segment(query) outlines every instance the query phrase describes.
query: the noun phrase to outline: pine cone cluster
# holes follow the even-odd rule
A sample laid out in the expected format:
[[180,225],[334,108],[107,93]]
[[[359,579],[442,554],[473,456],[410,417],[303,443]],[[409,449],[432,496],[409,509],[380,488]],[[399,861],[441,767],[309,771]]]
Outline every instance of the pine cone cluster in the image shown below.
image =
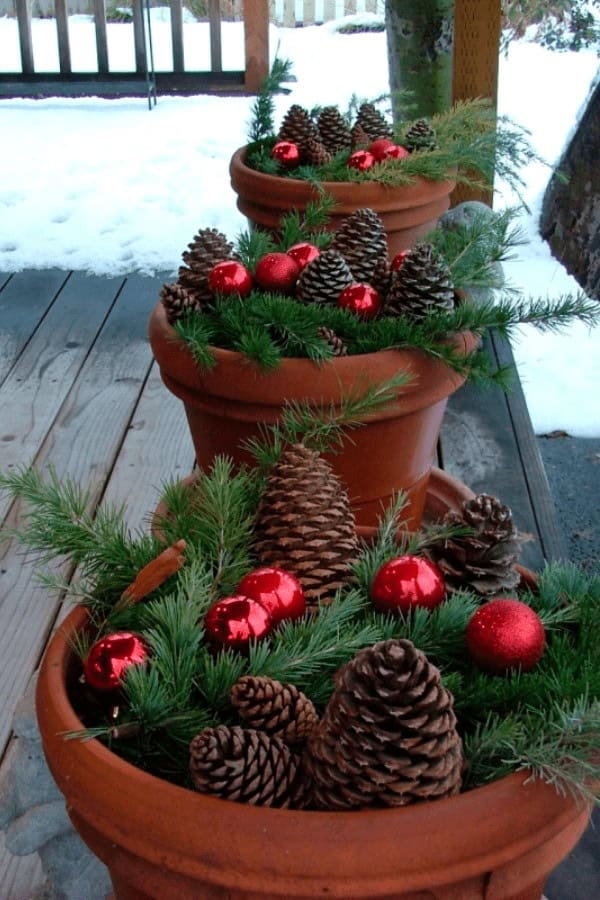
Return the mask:
[[231,702],[247,725],[270,735],[279,737],[289,746],[303,743],[313,731],[318,721],[318,717],[313,703],[293,685],[285,684],[265,676],[254,676],[248,675],[239,679],[230,691]]
[[359,107],[355,123],[351,127],[335,105],[324,107],[320,112],[315,123],[308,111],[298,104],[293,104],[285,115],[277,136],[278,141],[290,141],[298,145],[302,162],[318,166],[327,163],[338,153],[363,149],[379,137],[391,138],[393,132],[391,127],[382,114],[370,103],[364,103]]
[[330,248],[341,255],[350,269],[354,281],[372,283],[374,274],[377,269],[387,263],[387,244],[383,224],[380,217],[371,209],[365,208],[356,211],[343,221],[336,233]]
[[317,809],[338,810],[369,807],[401,806],[420,801],[451,796],[460,791],[463,766],[462,742],[457,732],[452,696],[441,682],[440,673],[409,640],[386,640],[361,651],[336,673],[334,691],[319,724],[307,743],[302,760],[307,788],[307,805]]
[[317,452],[298,444],[284,451],[276,464],[271,468],[255,520],[255,554],[262,565],[274,566],[291,571],[300,581],[304,589],[309,611],[317,611],[319,604],[330,603],[338,590],[352,581],[352,564],[357,560],[359,550],[354,518],[346,492],[331,467]]
[[400,268],[392,273],[386,298],[384,311],[386,315],[394,316],[407,315],[416,319],[422,319],[432,312],[452,310],[455,304],[455,293],[449,268],[430,243],[422,243],[409,250]]
[[486,494],[480,494],[471,500],[464,502],[460,512],[449,511],[444,518],[443,525],[471,528],[473,533],[461,537],[457,536],[431,546],[429,553],[442,572],[449,586],[456,589],[472,589],[483,597],[496,596],[500,592],[514,589],[521,579],[515,568],[520,552],[520,544],[510,509],[493,496]]
[[202,305],[194,293],[188,290],[177,282],[163,285],[160,292],[160,301],[165,308],[168,322],[172,325],[190,311],[195,310],[199,311]]
[[340,293],[353,282],[352,272],[341,254],[331,248],[323,251],[302,270],[296,284],[296,299],[304,303],[313,303],[321,305],[336,305]]
[[429,122],[422,118],[415,121],[412,126],[408,129],[404,137],[403,146],[411,152],[422,150],[432,150],[437,148],[437,140],[435,131]]
[[178,277],[178,282],[195,295],[200,302],[208,301],[213,297],[208,285],[208,278],[213,267],[218,263],[224,260],[237,258],[232,243],[228,241],[225,235],[213,228],[207,228],[199,231],[188,245],[188,250],[181,254],[185,265],[179,268]]

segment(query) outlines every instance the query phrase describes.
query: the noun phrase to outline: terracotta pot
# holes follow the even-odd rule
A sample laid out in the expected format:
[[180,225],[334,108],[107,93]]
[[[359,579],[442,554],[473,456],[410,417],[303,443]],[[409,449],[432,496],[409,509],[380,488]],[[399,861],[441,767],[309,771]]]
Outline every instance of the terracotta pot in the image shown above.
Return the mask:
[[87,845],[110,869],[117,900],[199,900],[291,900],[325,897],[418,900],[539,900],[546,876],[573,847],[586,826],[591,811],[540,782],[525,784],[526,774],[516,774],[452,798],[396,809],[342,813],[296,812],[255,808],[195,793],[151,776],[122,760],[97,741],[65,740],[65,733],[83,728],[67,697],[66,684],[73,655],[71,639],[86,624],[87,612],[79,607],[70,614],[51,641],[42,664],[37,687],[37,712],[45,753],[56,782],[64,794],[71,819]]
[[[165,386],[183,401],[199,465],[207,469],[216,454],[228,454],[238,463],[251,461],[241,448],[242,441],[259,436],[259,425],[277,422],[286,401],[308,400],[316,406],[322,404],[338,407],[342,399],[370,384],[382,384],[400,372],[412,375],[412,381],[399,391],[396,399],[384,409],[371,416],[365,424],[350,433],[341,451],[329,458],[346,487],[359,525],[374,525],[393,494],[402,489],[408,492],[410,527],[416,528],[420,523],[430,471],[436,457],[436,446],[448,396],[460,387],[465,379],[440,362],[419,351],[390,350],[364,355],[335,358],[320,366],[307,359],[283,359],[277,368],[265,373],[238,352],[214,348],[216,365],[208,370],[199,370],[184,343],[178,340],[159,302],[152,312],[149,325],[150,342]],[[467,354],[475,348],[478,339],[468,332],[455,337],[456,350]]]
[[[330,214],[329,229],[335,231],[346,217],[359,208],[371,208],[381,217],[387,236],[390,257],[412,246],[422,237],[434,228],[440,216],[449,208],[451,192],[455,186],[455,180],[433,181],[418,177],[412,184],[396,187],[387,186],[377,182],[322,182],[322,189],[334,198],[336,205]],[[240,148],[234,154],[230,163],[231,184],[237,195],[237,207],[253,224],[276,232],[283,214],[295,209],[302,212],[308,203],[318,198],[318,192],[305,180],[268,175],[250,168],[245,163],[246,148]]]

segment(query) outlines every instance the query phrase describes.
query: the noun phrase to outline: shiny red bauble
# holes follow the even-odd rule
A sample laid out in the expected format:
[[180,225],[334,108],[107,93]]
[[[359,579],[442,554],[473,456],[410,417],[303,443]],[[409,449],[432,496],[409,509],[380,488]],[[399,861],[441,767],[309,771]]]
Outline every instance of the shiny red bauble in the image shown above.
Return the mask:
[[95,643],[89,651],[84,663],[84,674],[85,680],[92,688],[102,691],[112,691],[118,688],[131,667],[146,663],[149,654],[147,645],[141,637],[135,633],[123,631],[104,636]]
[[301,270],[320,255],[320,251],[319,248],[307,242],[303,242],[294,245],[287,250],[287,254],[297,263]]
[[382,303],[381,297],[377,290],[370,285],[361,283],[357,283],[349,286],[342,291],[337,301],[337,305],[354,313],[359,317],[365,320],[373,319],[381,309]]
[[306,610],[306,602],[302,585],[294,575],[280,568],[267,566],[257,569],[245,576],[238,586],[239,593],[258,601],[269,613],[274,623],[287,619],[296,619],[302,617]]
[[465,638],[469,654],[478,667],[493,674],[504,674],[513,669],[519,669],[525,672],[532,670],[543,655],[545,644],[545,632],[543,624],[537,613],[525,603],[512,598],[498,598],[485,603],[472,617],[467,626]]
[[279,141],[274,146],[271,153],[272,158],[287,168],[293,168],[299,165],[300,161],[300,150],[296,143],[288,141]]
[[274,252],[265,255],[258,261],[255,271],[255,281],[265,290],[275,291],[286,293],[292,290],[300,273],[300,266],[288,253]]
[[383,565],[376,574],[371,587],[371,598],[374,607],[381,612],[407,614],[417,606],[432,610],[444,601],[446,594],[446,587],[442,574],[436,565],[424,558],[410,555],[393,558]]
[[385,138],[381,138],[372,142],[367,149],[374,156],[377,161],[381,161],[385,159],[387,149],[395,146],[392,140]]
[[408,150],[404,146],[392,144],[392,146],[388,147],[384,153],[383,161],[390,159],[401,159],[406,157],[410,155]]
[[365,171],[373,167],[376,162],[375,156],[369,150],[357,150],[350,155],[347,163],[348,167],[353,168],[359,171]]
[[252,289],[253,283],[252,276],[246,267],[240,262],[233,260],[226,260],[216,264],[211,271],[209,275],[208,282],[210,290],[215,294],[230,295],[237,295],[241,297],[247,296]]
[[254,599],[238,594],[218,601],[210,607],[205,617],[204,624],[206,637],[213,645],[225,649],[246,650],[251,640],[259,640],[269,634],[273,626],[273,622],[267,609]]
[[404,263],[408,254],[408,251],[400,251],[393,259],[391,265],[392,270],[396,271],[400,269]]

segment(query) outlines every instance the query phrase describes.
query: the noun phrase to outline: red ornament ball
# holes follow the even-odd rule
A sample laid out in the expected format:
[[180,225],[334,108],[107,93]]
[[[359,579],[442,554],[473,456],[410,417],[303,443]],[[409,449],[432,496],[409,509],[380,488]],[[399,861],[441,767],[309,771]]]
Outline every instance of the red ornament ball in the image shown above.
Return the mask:
[[400,269],[404,263],[409,251],[400,251],[393,259],[391,265],[392,270],[396,271]]
[[368,148],[368,151],[374,156],[376,161],[383,161],[386,157],[386,151],[394,145],[393,141],[386,138],[381,138],[372,142]]
[[92,646],[84,662],[84,674],[86,682],[94,689],[102,691],[112,691],[119,687],[128,670],[133,666],[146,663],[149,654],[147,645],[139,635],[129,632],[117,632],[103,637]]
[[300,266],[288,253],[275,252],[267,254],[259,260],[255,270],[255,280],[264,289],[286,293],[292,290],[300,273]]
[[337,305],[354,313],[359,317],[366,320],[373,319],[381,309],[382,303],[381,297],[377,290],[368,284],[357,283],[349,286],[342,291],[337,301]]
[[486,603],[471,617],[466,630],[466,642],[469,653],[478,667],[493,674],[504,674],[513,669],[520,669],[526,672],[534,668],[543,655],[545,644],[545,632],[541,619],[533,609],[521,601],[510,598],[497,598]]
[[211,271],[209,275],[208,282],[210,289],[214,294],[247,296],[252,289],[253,283],[251,274],[243,264],[234,260],[226,260],[216,264]]
[[268,635],[272,628],[273,624],[270,614],[257,600],[238,594],[218,601],[212,605],[206,614],[204,624],[206,635],[213,645],[227,649],[246,650],[251,639],[258,640]]
[[311,262],[320,255],[320,250],[315,246],[307,242],[303,242],[294,245],[287,250],[287,254],[297,263],[301,270],[303,269]]
[[436,565],[425,558],[409,555],[392,559],[382,566],[376,574],[371,587],[371,597],[373,605],[378,611],[406,614],[416,607],[433,609],[442,603],[446,594],[446,587],[442,574]]
[[357,150],[350,155],[347,163],[348,167],[356,169],[359,171],[365,171],[373,167],[376,162],[375,156],[369,150]]
[[400,145],[393,144],[385,150],[384,157],[384,161],[390,159],[401,159],[406,157],[410,155],[408,150],[404,147]]
[[251,572],[243,578],[238,587],[240,593],[259,602],[269,613],[274,623],[287,619],[297,619],[303,616],[306,610],[306,602],[302,585],[294,575],[282,569],[274,567],[262,567]]
[[299,165],[300,159],[300,150],[296,143],[288,141],[279,141],[274,146],[271,153],[273,159],[274,159],[286,168],[293,168]]

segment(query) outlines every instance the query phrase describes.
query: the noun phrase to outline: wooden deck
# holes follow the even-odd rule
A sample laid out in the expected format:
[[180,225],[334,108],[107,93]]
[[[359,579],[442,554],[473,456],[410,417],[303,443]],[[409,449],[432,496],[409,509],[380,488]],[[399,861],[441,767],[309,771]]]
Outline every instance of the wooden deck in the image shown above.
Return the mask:
[[[165,481],[188,474],[193,464],[193,451],[181,403],[163,387],[146,338],[147,320],[163,279],[139,277],[102,278],[50,269],[0,276],[0,469],[20,466],[53,467],[60,477],[68,476],[93,487],[93,501],[126,502],[130,526],[143,528]],[[562,553],[549,490],[518,383],[512,395],[464,388],[451,400],[440,448],[440,465],[478,491],[492,492],[511,507],[518,527],[529,536],[521,561],[535,570],[547,559],[559,558]],[[0,546],[0,755],[10,750],[12,713],[39,661],[47,641],[60,615],[59,605],[35,583],[32,564],[24,559],[20,548],[9,542]],[[27,900],[43,877],[36,857],[15,858],[0,849],[0,898]],[[0,523],[18,523],[19,510],[0,500]],[[502,362],[511,352],[505,345],[492,343],[489,350]]]

